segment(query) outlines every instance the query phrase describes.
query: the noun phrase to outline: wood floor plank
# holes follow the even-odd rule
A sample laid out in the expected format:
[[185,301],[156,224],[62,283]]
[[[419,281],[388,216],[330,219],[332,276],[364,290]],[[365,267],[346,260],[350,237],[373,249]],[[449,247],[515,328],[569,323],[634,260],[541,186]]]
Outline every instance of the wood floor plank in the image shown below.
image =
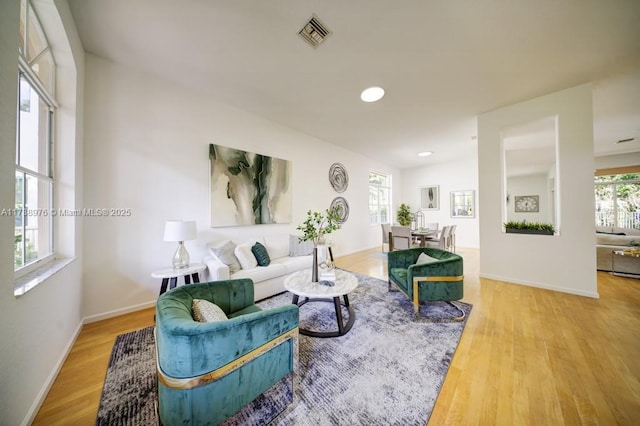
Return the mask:
[[[479,278],[479,250],[459,248],[458,252],[464,257],[465,278],[464,301],[474,305],[471,314],[430,419],[429,425],[504,425],[527,424],[579,425],[633,425],[640,416],[640,280],[597,273],[600,300]],[[153,308],[85,325],[37,415],[33,425],[91,425],[95,423],[105,373],[113,344],[117,335],[154,324]],[[337,267],[387,280],[386,257],[378,248],[336,258]]]

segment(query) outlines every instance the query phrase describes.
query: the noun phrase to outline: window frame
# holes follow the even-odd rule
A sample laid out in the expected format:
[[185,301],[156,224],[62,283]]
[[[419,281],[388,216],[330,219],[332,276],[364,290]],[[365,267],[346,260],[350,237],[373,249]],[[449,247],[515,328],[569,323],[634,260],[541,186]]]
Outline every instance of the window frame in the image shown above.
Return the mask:
[[[377,226],[381,224],[390,224],[392,220],[391,214],[392,210],[391,206],[392,202],[392,186],[391,182],[392,176],[389,174],[373,170],[369,170],[369,194],[372,190],[376,192],[376,198],[377,202],[375,205],[375,216],[371,215],[372,207],[374,207],[370,200],[368,201],[369,209],[369,218],[371,226]],[[386,206],[387,210],[387,221],[382,221],[381,212],[380,194],[384,189],[389,193],[387,198],[388,202]],[[387,185],[371,182],[372,175],[384,176],[387,183]],[[371,219],[375,217],[375,221]]]
[[[16,135],[15,178],[14,187],[16,192],[20,183],[19,175],[22,181],[21,208],[17,204],[17,193],[16,194],[16,207],[13,213],[22,217],[18,224],[22,229],[22,239],[21,243],[22,261],[20,265],[16,265],[18,251],[14,250],[14,277],[17,279],[54,260],[55,256],[54,213],[55,197],[54,140],[57,102],[55,100],[55,88],[56,62],[45,32],[30,0],[22,0],[21,5],[25,10],[26,20],[19,25],[24,25],[24,39],[19,40],[24,44],[18,47],[18,90],[16,100],[17,122]],[[33,169],[20,163],[21,147],[21,99],[20,92],[23,80],[30,86],[30,90],[36,93],[43,108],[38,114],[46,114],[44,126],[44,137],[43,150],[37,153],[38,165]],[[31,217],[31,211],[24,211],[25,202],[27,197],[27,177],[33,178],[38,185],[45,184],[46,195],[38,193],[38,201],[44,198],[44,206],[39,202],[34,214],[40,221],[44,216],[47,222],[46,239],[45,243],[47,247],[45,253],[26,263],[24,258],[27,252],[27,242],[25,237],[26,223],[25,219]],[[28,62],[29,28],[30,24],[36,26],[40,32],[44,46],[41,51]],[[50,88],[42,82],[38,74],[37,63],[45,54],[49,54],[51,58],[51,66],[47,77],[50,81]],[[17,248],[17,241],[13,247]]]
[[[594,202],[596,203],[595,216],[595,225],[597,226],[620,228],[624,228],[619,221],[620,220],[618,200],[618,186],[631,184],[640,185],[640,177],[635,179],[623,180],[616,180],[612,179],[599,181],[594,181]],[[612,215],[614,219],[614,223],[611,225],[606,224],[602,225],[599,221],[599,211],[597,208],[598,199],[597,192],[597,187],[610,187],[612,195],[611,204],[612,202]],[[621,175],[630,174],[639,174],[636,172],[629,173],[618,173],[610,175],[596,175],[596,180],[598,177],[603,178],[610,178]],[[635,221],[637,226],[631,226],[635,229],[640,229],[640,220]]]

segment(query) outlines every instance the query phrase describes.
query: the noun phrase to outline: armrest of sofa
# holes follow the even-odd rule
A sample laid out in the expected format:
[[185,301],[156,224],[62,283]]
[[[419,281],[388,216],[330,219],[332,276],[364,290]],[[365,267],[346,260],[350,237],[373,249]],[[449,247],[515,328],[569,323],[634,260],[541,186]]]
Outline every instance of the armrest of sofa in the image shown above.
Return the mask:
[[208,272],[208,276],[207,281],[215,281],[228,280],[230,277],[230,271],[228,265],[224,264],[218,257],[213,254],[211,254],[204,257],[203,261],[207,266]]

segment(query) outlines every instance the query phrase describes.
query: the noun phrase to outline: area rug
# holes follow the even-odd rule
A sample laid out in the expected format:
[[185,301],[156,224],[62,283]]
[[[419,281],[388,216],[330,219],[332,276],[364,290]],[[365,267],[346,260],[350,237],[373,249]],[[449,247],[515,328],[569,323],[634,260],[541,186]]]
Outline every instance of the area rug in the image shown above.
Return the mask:
[[[413,304],[399,291],[388,292],[388,282],[356,273],[359,285],[348,297],[357,317],[352,329],[345,336],[323,339],[299,335],[299,399],[296,405],[272,423],[279,425],[306,425],[383,424],[424,425],[428,421],[466,322],[413,322]],[[108,367],[96,425],[157,425],[157,382],[152,326],[144,329],[118,336]],[[270,391],[225,423],[229,425],[259,425],[268,423],[291,398],[290,377],[284,379]],[[328,331],[337,329],[333,303],[308,303],[300,308],[300,326],[318,331]],[[457,316],[456,310],[446,303],[432,303],[421,306],[421,317]],[[265,309],[291,302],[291,294],[284,293],[258,303]],[[468,316],[471,311],[471,304],[458,303]],[[343,315],[347,321],[348,311],[343,308]]]

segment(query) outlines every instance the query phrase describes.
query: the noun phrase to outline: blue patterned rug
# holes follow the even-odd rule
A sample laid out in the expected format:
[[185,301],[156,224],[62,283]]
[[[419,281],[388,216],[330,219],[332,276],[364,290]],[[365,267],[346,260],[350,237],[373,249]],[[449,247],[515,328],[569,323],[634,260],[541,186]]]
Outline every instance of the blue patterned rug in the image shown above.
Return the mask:
[[[299,335],[299,400],[296,406],[272,423],[279,425],[350,425],[379,424],[424,425],[428,420],[467,321],[439,323],[413,322],[413,304],[399,291],[388,292],[388,282],[356,273],[360,285],[348,297],[357,317],[352,329],[343,337],[321,339]],[[108,368],[96,425],[156,425],[157,390],[153,326],[138,331],[118,336]],[[268,423],[291,399],[291,380],[289,376],[225,423],[229,425],[260,425]],[[300,326],[318,331],[337,330],[333,303],[308,303],[300,308]],[[446,303],[432,303],[420,307],[422,317],[458,316],[456,310]],[[291,302],[291,294],[285,293],[257,303],[265,309]],[[471,304],[458,303],[468,316],[471,311]],[[348,313],[343,307],[343,315],[347,321]]]

